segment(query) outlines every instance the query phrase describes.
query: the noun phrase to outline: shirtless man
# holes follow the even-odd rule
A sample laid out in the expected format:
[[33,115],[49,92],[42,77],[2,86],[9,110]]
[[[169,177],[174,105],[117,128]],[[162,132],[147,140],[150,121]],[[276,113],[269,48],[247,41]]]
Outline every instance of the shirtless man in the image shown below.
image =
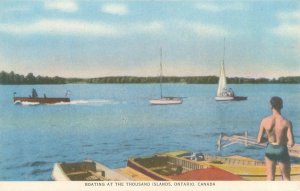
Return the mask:
[[261,143],[265,141],[265,139],[263,136],[266,132],[268,143],[265,152],[265,159],[267,174],[267,180],[274,180],[275,176],[276,164],[278,162],[281,172],[283,180],[290,180],[290,158],[288,152],[287,145],[292,147],[294,144],[294,140],[292,128],[292,123],[281,115],[281,110],[283,106],[283,100],[279,97],[272,97],[270,101],[272,111],[272,115],[264,118],[261,123],[257,139],[257,143]]

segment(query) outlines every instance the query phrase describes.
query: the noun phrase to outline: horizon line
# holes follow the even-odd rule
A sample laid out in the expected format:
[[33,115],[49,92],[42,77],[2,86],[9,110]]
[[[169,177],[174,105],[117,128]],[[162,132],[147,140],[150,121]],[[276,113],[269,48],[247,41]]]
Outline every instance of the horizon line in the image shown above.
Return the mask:
[[[103,78],[122,77],[127,77],[146,78],[152,78],[161,77],[158,75],[152,76],[148,76],[130,75],[115,75],[107,76],[89,77],[65,77],[57,75],[51,76],[45,75],[47,76],[39,75],[39,74],[37,75],[32,72],[30,72],[26,74],[20,74],[13,71],[7,72],[3,70],[2,69],[1,73],[4,72],[8,74],[12,72],[16,75],[22,75],[25,77],[30,74],[31,74],[36,77],[39,76],[44,77],[48,77],[52,78],[57,77],[67,79],[75,78],[78,79],[86,79]],[[270,77],[254,77],[246,76],[248,77],[242,76],[226,76],[226,78],[243,78],[260,79],[270,79],[270,80],[274,79],[278,79],[284,77],[300,77],[300,75],[290,75],[288,76]],[[191,77],[220,77],[217,75],[184,75],[180,76],[174,75],[163,75],[163,77],[174,77],[178,78]]]

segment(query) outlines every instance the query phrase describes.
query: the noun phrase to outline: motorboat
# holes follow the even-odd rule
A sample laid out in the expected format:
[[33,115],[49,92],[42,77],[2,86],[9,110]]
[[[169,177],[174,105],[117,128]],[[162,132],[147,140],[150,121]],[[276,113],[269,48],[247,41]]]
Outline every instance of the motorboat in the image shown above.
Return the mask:
[[[16,104],[28,103],[35,104],[49,104],[62,103],[66,103],[70,102],[70,98],[69,97],[47,97],[45,93],[43,97],[39,97],[35,89],[33,87],[32,91],[32,95],[31,95],[27,97],[18,97],[14,95],[17,93],[14,93],[13,102]],[[67,96],[67,92],[66,95]]]

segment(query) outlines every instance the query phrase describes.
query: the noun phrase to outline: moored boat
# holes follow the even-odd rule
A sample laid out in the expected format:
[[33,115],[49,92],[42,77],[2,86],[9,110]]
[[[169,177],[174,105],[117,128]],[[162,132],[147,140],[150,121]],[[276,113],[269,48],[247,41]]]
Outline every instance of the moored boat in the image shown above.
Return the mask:
[[149,102],[152,105],[167,105],[182,104],[183,102],[183,98],[181,97],[177,97],[163,96],[162,87],[162,81],[163,77],[162,70],[162,48],[160,51],[160,98],[150,99]]
[[128,177],[113,170],[100,163],[90,160],[85,160],[80,162],[66,163],[55,163],[53,168],[52,175],[52,179],[58,181],[129,181],[133,179],[129,177]]
[[141,157],[129,158],[128,161],[127,166],[155,180],[164,181],[172,181],[183,180],[190,181],[221,180],[242,180],[242,178],[238,176],[226,171],[216,167],[212,167],[208,165],[199,164],[195,161],[189,160],[182,157],[177,157],[173,155],[166,155],[164,153],[146,157]]
[[183,99],[179,97],[162,97],[159,99],[153,99],[149,100],[150,104],[155,105],[164,105],[177,104],[181,104],[183,101]]
[[[227,156],[213,156],[205,154],[199,153],[195,153],[187,151],[177,151],[175,152],[169,152],[164,154],[166,155],[175,156],[181,158],[187,159],[192,161],[196,161],[199,165],[207,165],[219,168],[232,173],[241,177],[245,180],[266,180],[266,169],[264,161],[256,160],[252,158],[237,155]],[[300,164],[291,164],[291,180],[300,180]],[[277,166],[276,171],[276,175],[275,180],[281,180],[280,170]]]
[[16,104],[23,103],[40,104],[49,104],[62,103],[66,103],[70,102],[70,98],[66,97],[47,97],[44,93],[44,97],[38,97],[38,95],[35,89],[32,89],[32,95],[28,97],[16,97],[14,94],[13,101]]

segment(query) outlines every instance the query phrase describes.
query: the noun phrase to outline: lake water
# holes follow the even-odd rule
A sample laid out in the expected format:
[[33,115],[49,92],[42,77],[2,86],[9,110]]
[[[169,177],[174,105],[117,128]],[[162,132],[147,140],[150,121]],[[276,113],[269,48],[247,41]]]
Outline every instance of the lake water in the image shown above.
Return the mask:
[[[182,105],[156,106],[150,106],[148,100],[152,98],[157,98],[160,94],[158,84],[102,84],[98,85],[80,84],[68,84],[66,85],[32,85],[0,86],[0,180],[6,181],[15,180],[50,180],[53,166],[55,162],[70,161],[79,161],[85,159],[92,159],[100,162],[112,168],[119,168],[125,166],[127,158],[131,156],[146,156],[159,152],[183,149],[217,155],[237,154],[262,160],[264,156],[264,150],[251,147],[247,148],[241,145],[233,145],[218,153],[216,143],[219,133],[242,133],[246,131],[252,136],[256,136],[261,118],[270,114],[269,98],[275,95],[283,97],[284,102],[283,115],[289,118],[293,123],[296,142],[300,142],[300,85],[231,85],[237,95],[248,96],[248,101],[230,102],[215,102],[214,97],[218,85],[163,84],[164,95],[186,97]],[[48,97],[62,97],[68,89],[72,92],[70,104],[40,105],[14,105],[12,99],[14,91],[20,96],[29,96],[33,87],[37,90],[41,97],[45,92]]]

